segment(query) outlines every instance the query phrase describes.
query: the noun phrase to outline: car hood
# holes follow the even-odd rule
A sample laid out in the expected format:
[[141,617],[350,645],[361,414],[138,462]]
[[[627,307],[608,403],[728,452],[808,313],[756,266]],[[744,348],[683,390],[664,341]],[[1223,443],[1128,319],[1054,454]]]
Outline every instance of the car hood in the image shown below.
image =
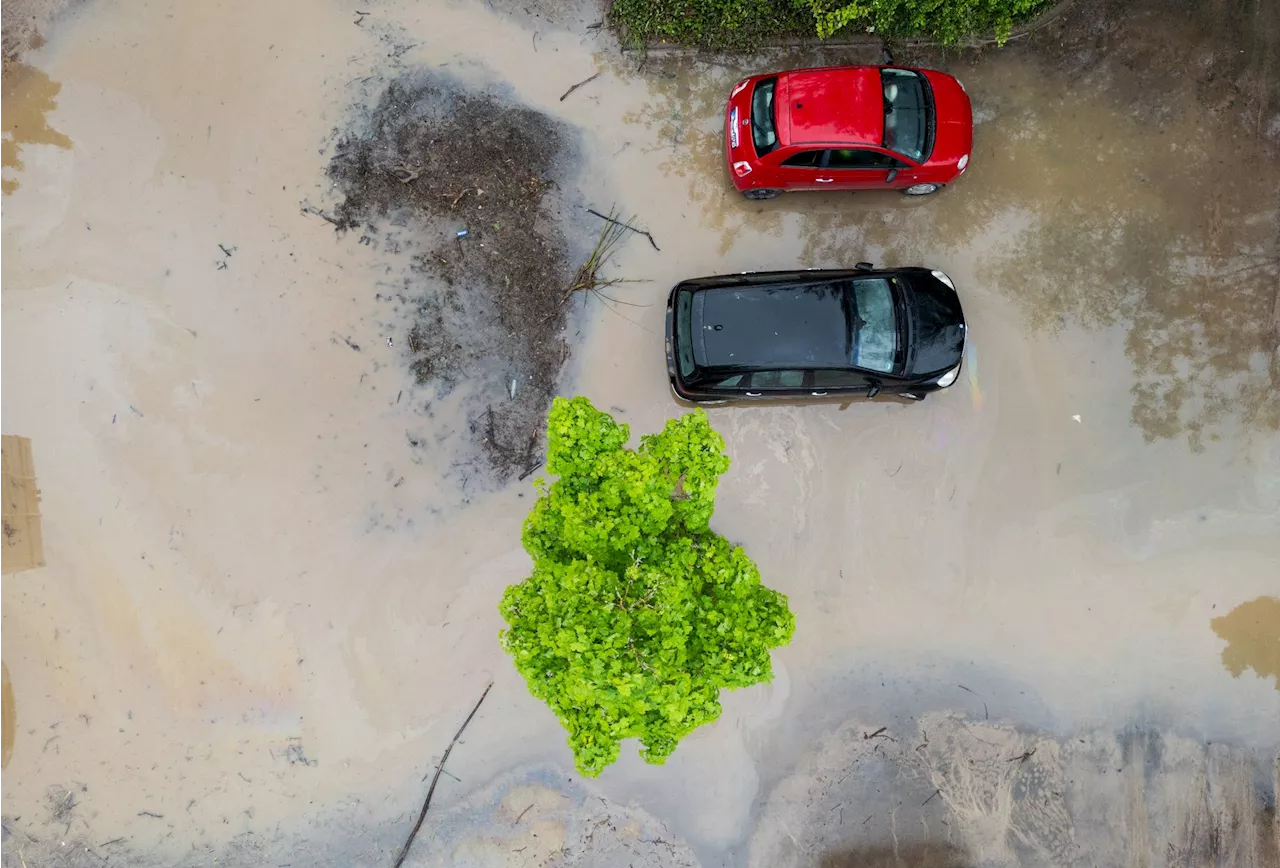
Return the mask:
[[973,127],[971,102],[955,77],[927,69],[926,73],[933,92],[935,109],[935,144],[928,161],[929,165],[954,165],[961,157],[971,154],[973,142]]
[[957,293],[926,272],[911,277],[906,295],[910,322],[910,356],[908,362],[908,376],[916,377],[945,372],[961,362],[966,334],[965,321]]

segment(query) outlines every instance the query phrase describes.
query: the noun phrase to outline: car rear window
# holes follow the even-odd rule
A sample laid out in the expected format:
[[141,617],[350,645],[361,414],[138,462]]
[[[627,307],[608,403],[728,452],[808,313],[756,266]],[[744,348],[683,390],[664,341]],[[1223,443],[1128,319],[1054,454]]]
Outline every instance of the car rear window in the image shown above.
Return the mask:
[[889,373],[895,369],[898,344],[898,327],[892,290],[888,280],[883,278],[867,278],[854,281],[854,308],[853,337],[850,362],[856,367],[876,372]]
[[881,69],[881,75],[885,118],[883,146],[907,157],[918,164],[927,160],[933,145],[933,116],[931,95],[926,80],[918,72],[898,69]]
[[774,106],[774,97],[777,81],[775,77],[757,83],[753,92],[751,106],[751,124],[753,141],[757,155],[762,156],[770,152],[778,147],[777,133]]

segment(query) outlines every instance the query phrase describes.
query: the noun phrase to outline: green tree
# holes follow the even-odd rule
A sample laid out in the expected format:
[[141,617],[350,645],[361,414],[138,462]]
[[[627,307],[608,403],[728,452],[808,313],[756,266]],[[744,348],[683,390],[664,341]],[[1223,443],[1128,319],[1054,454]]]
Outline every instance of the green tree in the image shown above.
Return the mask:
[[580,397],[555,400],[549,416],[547,470],[560,477],[549,486],[538,479],[539,497],[525,523],[522,543],[535,562],[530,577],[506,589],[499,608],[509,627],[500,637],[534,696],[548,704],[566,728],[579,772],[594,777],[618,757],[622,739],[639,738],[644,760],[661,765],[685,735],[720,716],[719,690],[743,687],[772,679],[770,649],[789,642],[795,622],[784,595],[762,586],[756,566],[745,553],[708,528],[719,477],[730,465],[722,441],[701,409],[670,421],[660,434],[643,436],[638,450],[626,449],[630,430]]

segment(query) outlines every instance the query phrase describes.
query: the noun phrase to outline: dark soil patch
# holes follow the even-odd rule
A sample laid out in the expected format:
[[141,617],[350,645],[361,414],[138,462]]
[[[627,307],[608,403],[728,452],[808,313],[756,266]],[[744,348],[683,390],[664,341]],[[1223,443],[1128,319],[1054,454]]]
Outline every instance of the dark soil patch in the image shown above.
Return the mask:
[[569,349],[562,336],[571,277],[566,240],[557,225],[558,182],[576,154],[576,141],[567,127],[494,91],[467,91],[451,79],[433,73],[407,74],[389,85],[370,115],[366,128],[341,139],[328,171],[345,197],[330,219],[340,230],[359,229],[374,236],[388,223],[404,224],[425,240],[426,251],[415,256],[401,298],[415,309],[406,339],[409,365],[419,386],[431,386],[439,398],[468,383],[467,423],[499,481],[535,465],[540,437],[558,373]]

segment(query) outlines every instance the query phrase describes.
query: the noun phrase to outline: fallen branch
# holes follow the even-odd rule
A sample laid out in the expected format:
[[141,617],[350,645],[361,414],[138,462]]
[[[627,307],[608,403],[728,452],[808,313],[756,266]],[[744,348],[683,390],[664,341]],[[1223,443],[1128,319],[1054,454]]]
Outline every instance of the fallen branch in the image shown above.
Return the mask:
[[587,212],[608,222],[622,227],[638,234],[643,235],[648,238],[655,251],[661,251],[650,232],[636,228],[629,223],[624,223],[617,220],[612,217],[602,214],[590,208],[586,208]]
[[490,682],[446,749],[436,769],[436,773],[433,777],[417,820],[406,840],[392,868],[401,868],[407,856],[411,846],[423,823],[441,773],[453,748],[477,712],[494,684]]
[[560,98],[562,102],[577,89],[599,77],[601,73],[597,72],[586,79],[571,86]]

